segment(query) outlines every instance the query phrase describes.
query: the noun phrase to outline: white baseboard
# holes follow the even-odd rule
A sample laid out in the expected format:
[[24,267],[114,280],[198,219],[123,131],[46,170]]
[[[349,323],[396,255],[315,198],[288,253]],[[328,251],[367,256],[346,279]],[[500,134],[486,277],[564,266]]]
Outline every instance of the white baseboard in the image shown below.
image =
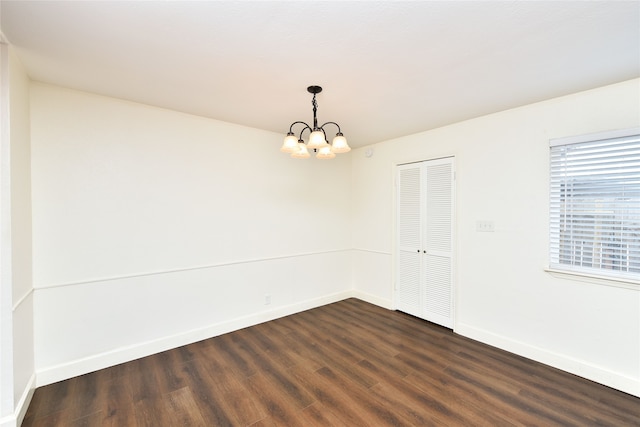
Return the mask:
[[349,290],[285,306],[278,307],[270,310],[237,318],[232,320],[195,329],[178,334],[117,349],[61,364],[40,369],[36,373],[36,385],[39,387],[140,358],[244,328],[310,309],[349,298],[353,296],[353,292]]
[[21,425],[23,421],[36,388],[36,375],[34,372],[31,376],[19,400],[15,411],[16,425]]
[[30,378],[16,406],[14,413],[8,416],[6,416],[0,419],[0,427],[16,427],[21,425],[23,421],[36,388],[36,377],[34,373]]
[[358,290],[354,290],[352,294],[353,297],[369,303],[390,310],[394,310],[393,306],[392,301],[364,292]]
[[524,343],[468,325],[458,323],[454,331],[461,335],[507,351],[562,370],[621,391],[640,397],[640,380],[607,370],[578,359],[573,358]]

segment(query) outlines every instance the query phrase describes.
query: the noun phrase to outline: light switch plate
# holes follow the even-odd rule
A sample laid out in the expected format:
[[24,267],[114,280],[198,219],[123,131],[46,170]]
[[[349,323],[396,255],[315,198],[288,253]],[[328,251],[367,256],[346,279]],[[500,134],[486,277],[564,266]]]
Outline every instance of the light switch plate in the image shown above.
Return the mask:
[[489,220],[477,220],[476,223],[476,231],[481,232],[494,232],[495,230],[495,226],[493,221]]

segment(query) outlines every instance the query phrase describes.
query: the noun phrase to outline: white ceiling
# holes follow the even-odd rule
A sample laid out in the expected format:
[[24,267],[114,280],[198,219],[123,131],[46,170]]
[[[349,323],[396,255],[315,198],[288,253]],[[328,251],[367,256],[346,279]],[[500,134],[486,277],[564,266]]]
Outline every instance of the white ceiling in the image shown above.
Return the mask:
[[338,122],[352,147],[358,147],[522,105],[640,76],[640,1],[503,1],[409,1],[313,1],[134,1],[0,1],[1,29],[5,39],[15,48],[31,79],[282,133],[296,120],[312,121],[311,98],[305,87],[316,83],[325,89],[318,97],[318,120]]

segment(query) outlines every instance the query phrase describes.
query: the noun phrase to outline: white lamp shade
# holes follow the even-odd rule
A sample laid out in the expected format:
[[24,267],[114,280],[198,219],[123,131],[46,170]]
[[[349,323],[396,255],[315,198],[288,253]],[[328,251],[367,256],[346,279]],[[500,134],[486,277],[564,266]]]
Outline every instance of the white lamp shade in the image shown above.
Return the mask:
[[292,153],[290,157],[297,158],[309,158],[310,154],[306,146],[303,141],[299,140],[297,144],[297,150]]
[[317,153],[316,158],[321,159],[331,159],[337,156],[331,151],[331,147],[327,144],[325,146],[320,148]]
[[327,141],[326,143],[324,132],[320,130],[316,130],[311,133],[309,138],[308,147],[310,149],[318,149],[325,146],[328,146]]
[[332,142],[331,151],[334,153],[345,153],[350,151],[351,149],[347,143],[347,141],[345,137],[340,133],[338,133]]
[[298,149],[298,141],[296,137],[292,133],[288,133],[284,140],[282,147],[280,149],[281,152],[288,153],[292,153]]

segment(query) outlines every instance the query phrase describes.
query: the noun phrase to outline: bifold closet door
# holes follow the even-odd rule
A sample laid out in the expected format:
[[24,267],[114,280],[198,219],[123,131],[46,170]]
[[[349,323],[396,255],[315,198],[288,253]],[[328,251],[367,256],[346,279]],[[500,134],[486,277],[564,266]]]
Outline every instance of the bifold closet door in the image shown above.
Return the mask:
[[397,255],[396,306],[399,310],[450,328],[453,328],[453,234],[454,204],[454,158],[446,158],[398,166],[398,217]]

